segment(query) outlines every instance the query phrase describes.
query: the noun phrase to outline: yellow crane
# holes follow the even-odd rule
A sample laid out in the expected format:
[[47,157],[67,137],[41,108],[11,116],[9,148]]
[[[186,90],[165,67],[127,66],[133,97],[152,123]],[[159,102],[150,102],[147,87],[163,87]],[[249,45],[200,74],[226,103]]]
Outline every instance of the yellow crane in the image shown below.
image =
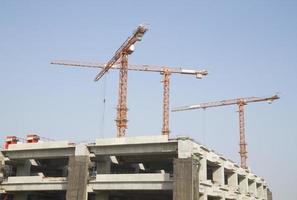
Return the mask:
[[240,139],[240,149],[239,154],[240,152],[241,166],[243,168],[247,168],[247,162],[246,164],[247,154],[247,149],[246,147],[247,145],[245,141],[245,131],[244,110],[244,106],[250,103],[261,102],[265,101],[269,103],[271,103],[275,100],[281,98],[277,95],[273,95],[275,96],[263,97],[265,98],[255,97],[250,97],[231,99],[225,100],[212,102],[204,103],[188,106],[177,107],[172,109],[173,112],[190,110],[199,109],[204,109],[212,107],[216,107],[232,105],[238,105],[239,119]]
[[[170,82],[170,78],[171,74],[177,74],[190,75],[195,76],[195,77],[200,79],[208,74],[209,73],[205,70],[198,70],[186,69],[183,67],[167,67],[169,66],[164,67],[152,65],[137,65],[129,64],[127,69],[129,70],[143,72],[155,72],[159,73],[164,76],[163,77],[163,115],[162,134],[165,135],[169,135],[169,110]],[[75,61],[63,60],[55,60],[57,61],[52,61],[51,64],[63,65],[68,66],[72,66],[92,68],[105,68],[103,67],[107,65],[104,63],[96,63]],[[121,69],[121,65],[117,62],[110,68],[113,69]]]

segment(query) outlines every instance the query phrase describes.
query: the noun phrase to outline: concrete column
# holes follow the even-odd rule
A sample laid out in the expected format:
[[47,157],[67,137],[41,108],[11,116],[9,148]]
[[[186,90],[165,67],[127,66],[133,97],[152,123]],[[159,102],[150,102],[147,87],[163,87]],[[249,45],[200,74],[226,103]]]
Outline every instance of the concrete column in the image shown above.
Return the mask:
[[207,194],[203,194],[199,196],[199,200],[207,200]]
[[240,191],[242,194],[246,194],[249,190],[248,189],[248,180],[246,176],[245,175],[242,181],[241,179],[241,182],[239,184]]
[[199,180],[202,181],[206,181],[207,179],[207,159],[204,157],[202,157],[200,161],[199,176]]
[[0,151],[0,183],[3,181],[4,177],[4,157]]
[[199,199],[199,195],[198,170],[198,162],[195,160],[191,158],[185,158],[181,159],[179,158],[174,160],[174,173],[173,194],[173,200],[197,200]]
[[257,187],[257,196],[259,199],[263,199],[263,184],[261,183],[259,184],[258,182]]
[[234,173],[229,177],[228,181],[230,186],[236,188],[238,187],[238,177],[236,173]]
[[95,200],[108,200],[109,199],[109,195],[108,192],[99,192],[101,193],[96,193],[95,198]]
[[16,176],[30,176],[31,167],[31,163],[30,160],[25,160],[24,162],[17,165],[17,169]]
[[252,195],[256,196],[256,181],[254,180],[248,180],[249,184],[248,182],[249,187],[248,185],[249,189],[250,190],[248,190],[250,194],[254,194]]
[[193,145],[192,141],[191,141],[187,138],[181,138],[179,139],[178,140],[178,158],[190,158],[192,155]]
[[268,198],[268,190],[266,186],[263,186],[263,199],[267,200]]
[[87,186],[89,175],[89,162],[90,164],[89,156],[89,152],[87,147],[86,144],[80,144],[76,146],[75,152],[75,156],[70,156],[69,159],[68,169],[69,168],[68,176],[67,181],[68,179],[66,195],[66,200],[87,200],[88,197]]
[[270,192],[269,188],[267,188],[267,200],[273,200],[273,196],[271,190]]
[[219,184],[220,185],[224,185],[224,168],[221,166],[217,166],[219,167],[215,170],[214,170],[213,174],[213,178],[214,182]]

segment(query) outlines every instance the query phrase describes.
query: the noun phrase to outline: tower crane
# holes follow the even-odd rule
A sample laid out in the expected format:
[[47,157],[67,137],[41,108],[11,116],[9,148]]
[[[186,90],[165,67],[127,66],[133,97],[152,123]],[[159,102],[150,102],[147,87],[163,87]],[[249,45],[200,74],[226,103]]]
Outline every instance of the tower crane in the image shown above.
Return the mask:
[[245,129],[244,110],[244,106],[250,103],[261,102],[265,101],[269,103],[271,103],[275,100],[279,99],[280,98],[277,94],[273,96],[261,98],[257,97],[251,97],[232,99],[219,101],[204,103],[188,106],[177,107],[172,109],[173,112],[179,111],[183,111],[197,109],[204,109],[214,107],[226,106],[231,105],[238,105],[239,121],[240,137],[240,141],[239,146],[240,144],[240,149],[239,153],[240,155],[241,167],[243,168],[247,168],[247,162],[246,164],[247,154],[247,149],[246,147],[247,145],[245,141]]
[[[164,76],[163,77],[163,115],[162,134],[165,135],[169,135],[169,104],[170,78],[171,74],[193,75],[200,79],[208,74],[209,73],[205,70],[194,70],[186,69],[182,67],[164,67],[152,65],[137,65],[129,64],[127,69],[130,70],[134,71],[147,72],[155,72],[159,73]],[[101,63],[81,62],[77,61],[57,60],[56,61],[52,61],[51,64],[63,65],[68,66],[72,66],[92,68],[102,68],[107,65],[103,63]],[[118,62],[111,67],[111,69],[121,69],[120,63]]]
[[101,71],[97,74],[94,80],[94,81],[98,81],[105,73],[109,71],[116,62],[120,62],[120,66],[119,71],[120,69],[119,78],[119,91],[117,111],[117,116],[116,120],[117,128],[117,137],[121,137],[125,136],[125,132],[127,128],[127,87],[128,55],[132,54],[134,50],[134,45],[137,41],[141,41],[141,40],[143,36],[146,32],[148,30],[146,26],[142,25],[139,25],[130,37],[129,36],[126,40],[115,53],[111,59],[103,66]]

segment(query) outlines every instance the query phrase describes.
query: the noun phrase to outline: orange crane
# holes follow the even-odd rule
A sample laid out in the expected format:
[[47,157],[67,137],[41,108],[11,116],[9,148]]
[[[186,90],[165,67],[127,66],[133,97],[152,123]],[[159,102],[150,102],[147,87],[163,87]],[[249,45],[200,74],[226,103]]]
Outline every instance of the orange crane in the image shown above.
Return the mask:
[[247,154],[247,149],[246,147],[247,145],[245,141],[245,129],[244,110],[244,106],[250,103],[267,101],[269,103],[273,103],[271,102],[280,98],[277,94],[273,96],[261,98],[257,97],[251,97],[232,99],[219,101],[204,103],[189,106],[177,107],[172,109],[173,112],[197,109],[204,109],[212,107],[226,106],[231,105],[238,105],[239,119],[240,139],[240,149],[239,154],[240,152],[241,166],[243,168],[247,168],[247,162],[246,164]]
[[116,62],[120,62],[121,67],[120,65],[119,71],[120,69],[119,78],[119,91],[117,111],[117,116],[116,120],[117,126],[117,137],[121,137],[125,136],[125,131],[127,128],[127,83],[128,59],[128,55],[132,54],[134,51],[134,45],[137,41],[141,41],[141,40],[143,36],[146,32],[148,30],[146,26],[142,25],[139,25],[130,37],[129,36],[126,40],[115,53],[113,57],[104,65],[102,69],[96,76],[94,80],[94,81],[98,81],[105,73],[109,71]]
[[116,62],[120,60],[121,64],[120,72],[119,77],[119,91],[117,111],[117,117],[116,121],[117,125],[117,137],[121,137],[125,136],[125,132],[127,128],[127,79],[128,73],[127,75],[128,69],[128,55],[134,52],[134,45],[137,41],[141,41],[142,38],[148,29],[143,25],[139,25],[132,35],[127,39],[115,53],[113,57],[107,63],[100,72],[96,75],[95,80],[96,81],[98,81]]
[[[163,77],[163,117],[162,134],[165,135],[169,135],[169,102],[170,78],[171,74],[176,74],[193,75],[200,79],[208,74],[209,73],[205,70],[195,70],[187,69],[180,67],[179,68],[175,67],[163,67],[151,65],[130,65],[132,64],[128,65],[128,70],[144,72],[155,72],[159,73],[164,76]],[[51,64],[54,64],[70,66],[86,67],[91,68],[102,68],[107,64],[101,63],[80,62],[76,61],[59,60],[55,61],[52,61]],[[112,69],[119,69],[122,67],[118,64],[120,63],[114,63],[116,64],[112,66]]]

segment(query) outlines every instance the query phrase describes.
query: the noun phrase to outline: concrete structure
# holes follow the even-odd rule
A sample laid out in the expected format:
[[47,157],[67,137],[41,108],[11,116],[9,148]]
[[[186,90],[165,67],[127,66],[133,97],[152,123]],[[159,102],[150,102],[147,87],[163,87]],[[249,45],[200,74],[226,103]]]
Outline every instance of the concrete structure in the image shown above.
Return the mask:
[[10,144],[8,149],[2,150],[2,170],[3,178],[0,187],[1,198],[8,200],[66,200],[163,200],[228,200],[235,199],[242,200],[257,199],[266,200],[272,196],[265,181],[248,170],[242,169],[238,165],[200,144],[188,138],[182,138],[170,139],[166,136],[150,136],[148,137],[131,137],[104,139],[97,139],[95,143],[77,145],[66,142],[47,142]]

